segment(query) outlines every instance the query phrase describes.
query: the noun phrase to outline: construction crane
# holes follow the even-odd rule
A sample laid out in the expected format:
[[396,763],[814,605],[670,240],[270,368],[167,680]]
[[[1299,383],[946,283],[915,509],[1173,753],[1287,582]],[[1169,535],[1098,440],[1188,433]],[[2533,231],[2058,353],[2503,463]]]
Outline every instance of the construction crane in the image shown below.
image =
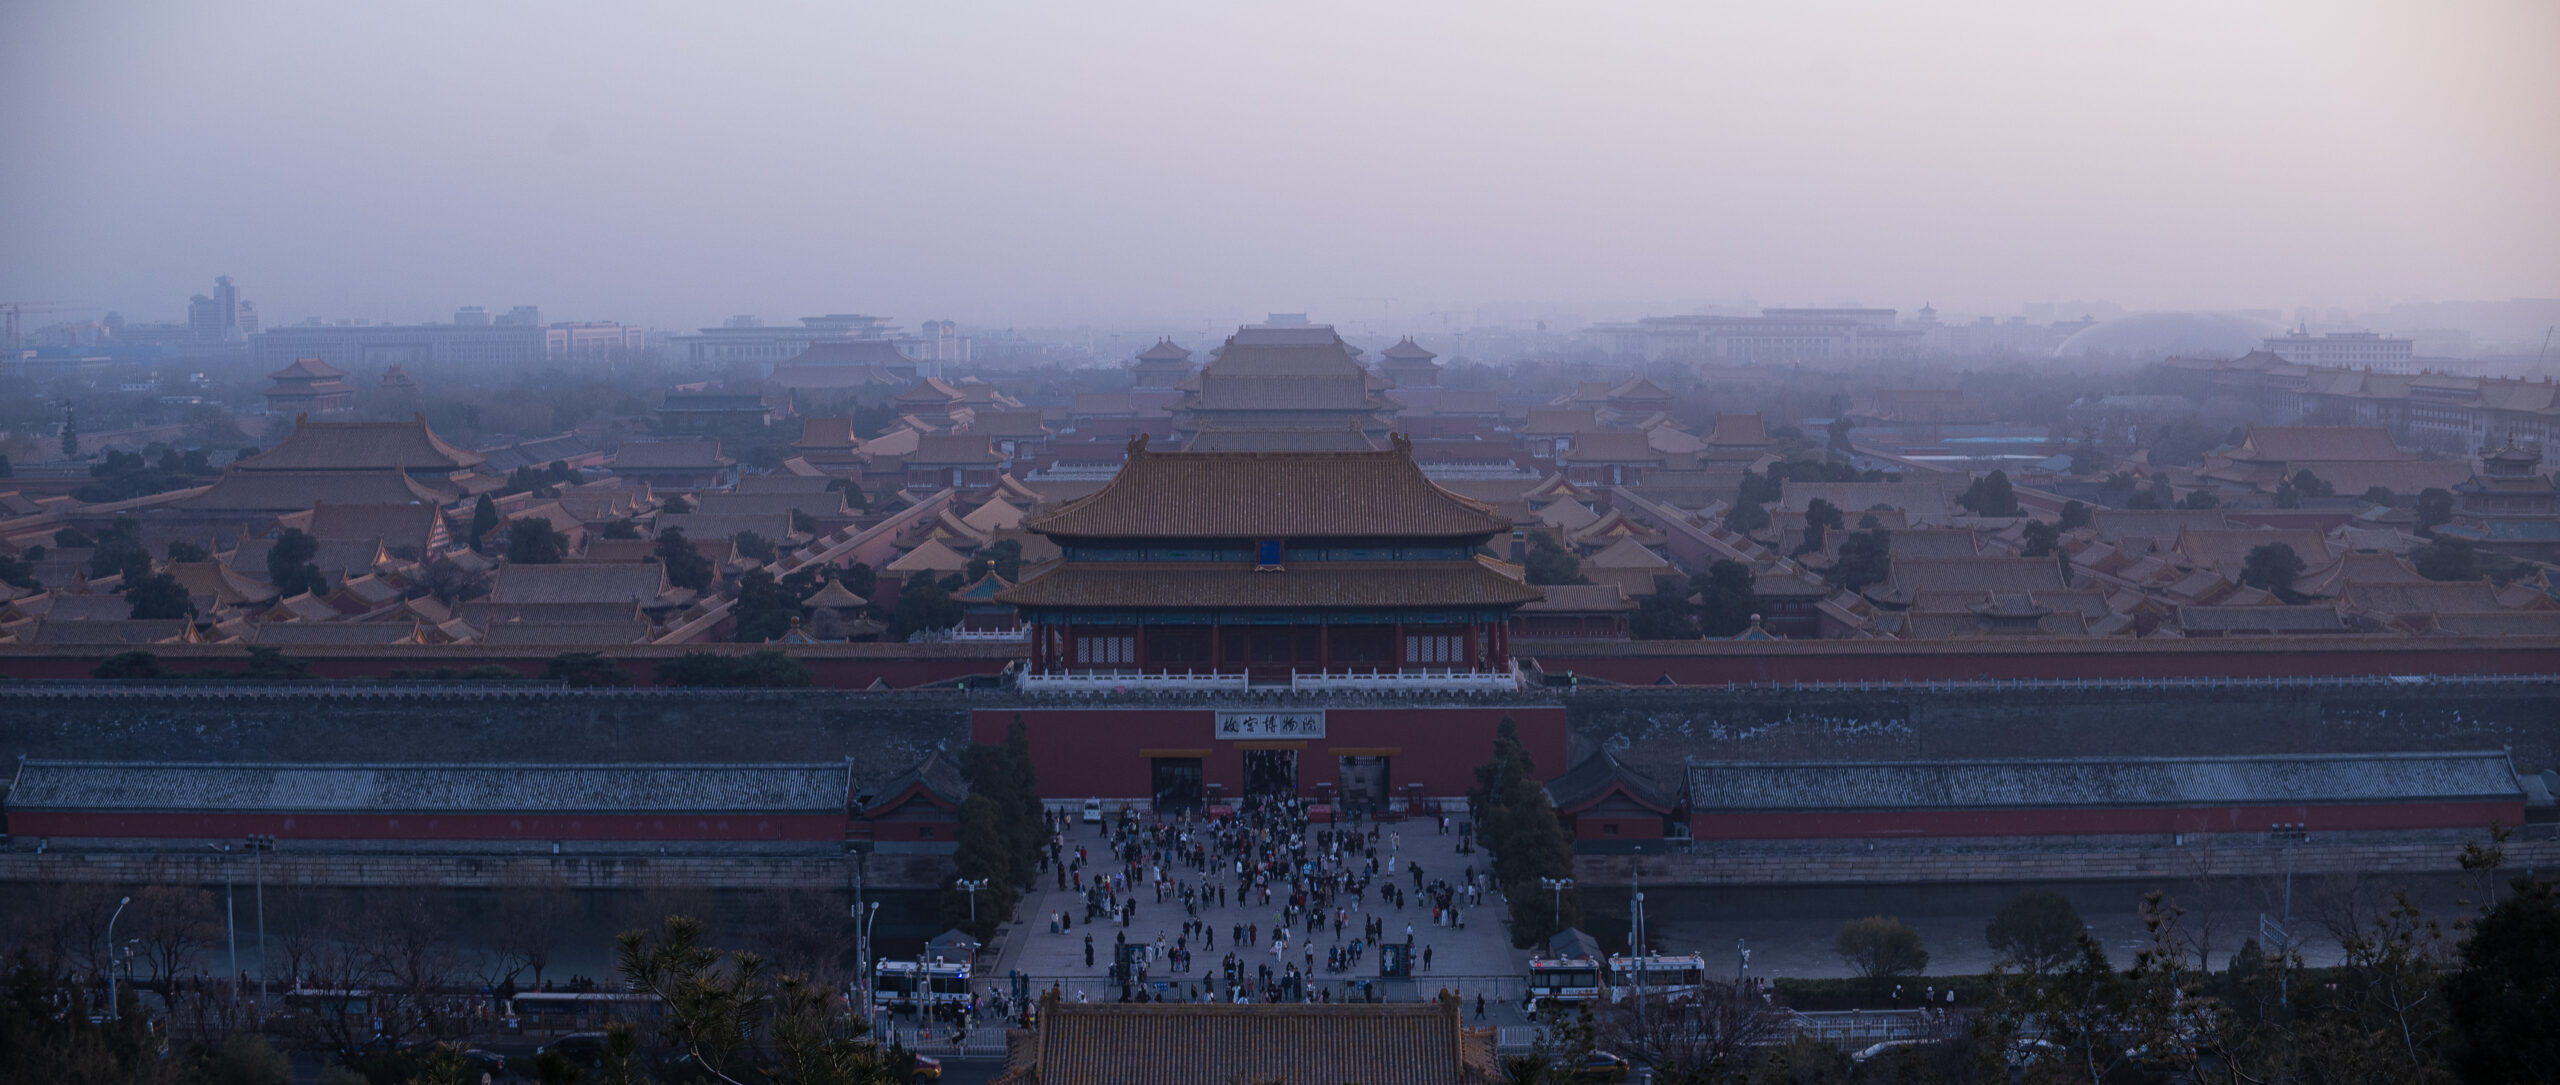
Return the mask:
[[0,302],[0,348],[13,353],[22,347],[21,318],[23,313],[84,312],[96,307],[56,302]]

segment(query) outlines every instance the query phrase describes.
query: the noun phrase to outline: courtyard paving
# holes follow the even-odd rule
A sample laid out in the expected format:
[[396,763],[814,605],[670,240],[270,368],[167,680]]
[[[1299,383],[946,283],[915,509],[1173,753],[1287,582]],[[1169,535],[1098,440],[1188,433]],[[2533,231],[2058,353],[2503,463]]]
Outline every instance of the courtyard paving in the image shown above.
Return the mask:
[[[1488,1020],[1515,1025],[1528,954],[1510,947],[1504,904],[1486,876],[1483,904],[1462,911],[1464,929],[1434,925],[1429,905],[1409,902],[1401,907],[1381,901],[1373,888],[1338,940],[1329,926],[1310,943],[1302,926],[1290,944],[1303,970],[1308,948],[1315,954],[1314,985],[1330,988],[1337,1001],[1349,997],[1352,981],[1373,980],[1383,1000],[1420,1001],[1447,987],[1467,999],[1471,1019],[1476,995],[1486,996]],[[1131,943],[1175,942],[1188,915],[1176,898],[1156,905],[1152,893],[1139,892],[1136,918],[1125,928],[1110,920],[1083,923],[1081,900],[1072,889],[1058,890],[1054,873],[1046,873],[1039,891],[1025,896],[997,960],[984,974],[995,983],[1016,969],[1031,977],[1034,994],[1056,984],[1065,997],[1109,1002],[1120,995],[1108,972],[1115,936],[1125,932]],[[1461,883],[1470,867],[1483,876],[1490,865],[1487,853],[1461,854],[1455,818],[1445,835],[1434,818],[1378,823],[1379,882],[1386,880],[1385,862],[1396,859],[1395,882],[1410,891],[1413,881],[1407,867],[1419,863],[1425,878]],[[1239,956],[1249,968],[1272,959],[1266,948],[1281,909],[1277,894],[1269,907],[1236,901],[1201,908],[1198,918],[1216,929],[1217,948],[1213,951],[1194,943],[1195,971],[1170,974],[1162,964],[1152,967],[1150,978],[1179,998],[1197,999],[1197,983],[1217,976],[1220,959],[1231,950],[1230,927],[1239,923],[1259,925],[1263,945]],[[1383,915],[1389,940],[1401,940],[1410,924],[1417,961],[1412,979],[1380,979],[1374,950],[1344,973],[1324,972],[1325,953],[1358,935],[1363,919]],[[1064,841],[1069,852],[1080,843],[1099,855],[1109,841],[1101,825],[1072,823]],[[1071,930],[1051,934],[1050,915],[1064,913],[1075,919]],[[1085,937],[1093,935],[1094,964],[1085,964]],[[1426,946],[1432,951],[1427,967],[1419,956]],[[1199,876],[1185,868],[1186,881]]]

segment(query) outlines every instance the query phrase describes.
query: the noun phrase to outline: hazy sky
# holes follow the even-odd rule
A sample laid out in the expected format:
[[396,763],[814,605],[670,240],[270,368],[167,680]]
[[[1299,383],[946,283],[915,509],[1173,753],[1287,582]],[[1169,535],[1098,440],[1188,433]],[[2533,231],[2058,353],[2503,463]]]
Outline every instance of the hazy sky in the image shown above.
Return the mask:
[[1488,302],[1550,302],[1609,311],[1718,298],[2015,312],[2018,301],[2105,297],[2134,308],[2275,306],[2560,295],[2560,5],[2549,0],[2273,3],[1757,4],[1219,3],[215,3],[0,2],[0,300],[62,300],[172,317],[218,273],[234,274],[271,324],[313,315],[444,320],[455,305],[540,303],[554,319],[621,319],[665,326],[848,310],[1002,324],[1243,318],[1276,308],[1423,327],[1433,311]]

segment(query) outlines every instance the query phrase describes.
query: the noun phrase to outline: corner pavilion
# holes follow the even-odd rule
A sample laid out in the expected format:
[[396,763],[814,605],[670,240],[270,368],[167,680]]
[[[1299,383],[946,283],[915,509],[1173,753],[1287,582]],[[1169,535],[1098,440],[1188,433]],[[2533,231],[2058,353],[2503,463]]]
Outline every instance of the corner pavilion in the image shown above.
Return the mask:
[[1544,595],[1478,549],[1511,524],[1491,507],[1439,488],[1413,462],[1410,442],[1397,434],[1390,450],[1346,452],[1156,452],[1142,434],[1132,441],[1125,467],[1101,490],[1026,521],[1024,527],[1056,541],[1065,558],[1045,573],[998,593],[997,600],[1018,607],[1030,629],[1031,658],[1021,686],[1032,691],[1135,689],[1244,690],[1254,688],[1504,691],[1519,687],[1506,633],[1512,611]]

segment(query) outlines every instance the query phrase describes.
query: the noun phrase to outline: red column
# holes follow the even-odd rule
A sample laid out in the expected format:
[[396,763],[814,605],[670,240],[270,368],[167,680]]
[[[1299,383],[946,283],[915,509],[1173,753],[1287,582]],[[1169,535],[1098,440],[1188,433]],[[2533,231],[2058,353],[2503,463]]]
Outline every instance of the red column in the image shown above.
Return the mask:
[[1074,671],[1078,662],[1074,653],[1073,623],[1069,622],[1061,625],[1060,636],[1061,671]]
[[1329,632],[1330,627],[1329,623],[1319,623],[1319,673],[1330,673]]
[[1410,660],[1404,625],[1400,622],[1393,625],[1393,646],[1391,650],[1396,664],[1395,669],[1400,672],[1405,669]]
[[1145,673],[1148,659],[1147,644],[1148,627],[1141,625],[1133,628],[1132,634],[1133,646],[1133,657],[1139,673]]
[[1482,671],[1483,665],[1478,650],[1480,646],[1479,637],[1481,630],[1481,623],[1468,623],[1465,628],[1462,660],[1465,664],[1464,669],[1471,671]]
[[1211,674],[1218,673],[1223,664],[1222,642],[1221,627],[1213,622],[1211,626],[1210,653],[1211,658],[1209,668]]

